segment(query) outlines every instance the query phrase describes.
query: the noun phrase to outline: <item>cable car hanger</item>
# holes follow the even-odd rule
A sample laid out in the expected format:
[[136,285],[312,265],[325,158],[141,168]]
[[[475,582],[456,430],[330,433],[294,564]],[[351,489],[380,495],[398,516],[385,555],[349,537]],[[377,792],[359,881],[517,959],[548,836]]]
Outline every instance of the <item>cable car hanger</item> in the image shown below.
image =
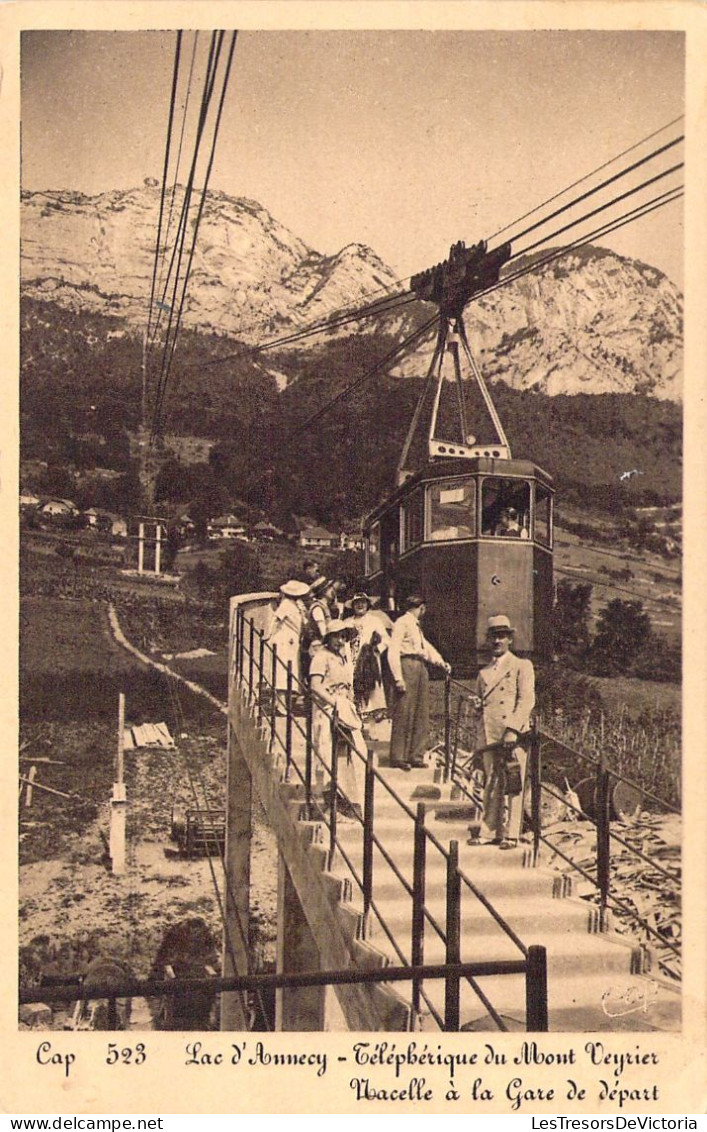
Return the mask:
[[[434,398],[427,428],[426,451],[428,459],[488,457],[511,459],[511,450],[500,419],[485,382],[470,349],[463,317],[463,310],[473,297],[498,283],[501,269],[511,257],[511,245],[508,241],[489,253],[483,240],[468,249],[462,240],[452,245],[447,260],[412,277],[409,290],[419,300],[436,304],[439,310],[437,340],[422,392],[415,409],[397,468],[397,485],[401,484],[419,469],[411,466],[410,455],[414,441],[423,424],[423,411],[434,386]],[[469,430],[465,400],[464,379],[460,362],[460,346],[480,393],[496,437],[491,443],[479,444]],[[456,386],[456,436],[437,436],[437,431],[445,372],[445,362],[451,355],[454,381]]]

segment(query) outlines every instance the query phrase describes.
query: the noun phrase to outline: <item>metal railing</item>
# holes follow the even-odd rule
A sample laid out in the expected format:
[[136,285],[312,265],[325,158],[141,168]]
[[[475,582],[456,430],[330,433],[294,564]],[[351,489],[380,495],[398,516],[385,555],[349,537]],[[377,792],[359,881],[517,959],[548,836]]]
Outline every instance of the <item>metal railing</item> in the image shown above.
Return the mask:
[[[681,878],[631,844],[612,827],[612,781],[626,784],[670,813],[680,813],[675,807],[626,776],[606,766],[603,758],[597,759],[573,747],[537,726],[533,726],[528,736],[528,782],[530,790],[530,821],[533,849],[533,862],[537,861],[540,844],[545,844],[571,868],[597,889],[600,931],[608,926],[608,908],[613,907],[640,925],[647,933],[679,958],[682,954],[679,945],[668,939],[612,891],[612,842],[616,843],[638,860],[642,861],[680,890]],[[593,875],[563,852],[551,838],[560,830],[544,831],[542,819],[542,794],[556,800],[579,818],[593,822],[596,829],[596,867]],[[567,797],[542,780],[542,746],[543,742],[561,748],[568,754],[594,766],[593,814],[577,806]],[[470,800],[474,800],[460,771],[459,760],[459,745],[464,702],[471,703],[473,694],[465,685],[448,677],[445,684],[444,707],[444,744],[441,752],[444,779],[453,779],[457,786]],[[452,688],[457,694],[456,711],[453,707]],[[677,974],[671,968],[665,967],[671,975]]]
[[[242,605],[236,605],[232,636],[230,684],[238,683],[259,724],[265,724],[271,749],[282,759],[283,780],[297,778],[303,787],[302,816],[322,822],[328,830],[327,862],[330,870],[338,853],[362,896],[361,937],[369,939],[373,920],[384,934],[412,984],[412,1006],[417,1015],[424,1004],[440,1029],[459,1030],[462,983],[468,983],[500,1031],[509,1028],[476,981],[482,975],[522,974],[525,978],[526,1029],[540,1032],[548,1029],[546,954],[544,947],[526,947],[503,917],[459,866],[458,843],[452,840],[447,849],[426,826],[426,805],[421,801],[413,811],[376,767],[373,749],[369,745],[364,755],[338,718],[337,713],[295,675],[291,662],[285,665]],[[463,908],[464,898],[477,900],[489,915],[491,923],[518,949],[519,958],[472,964],[461,963]],[[392,797],[400,814],[410,818],[413,847],[412,877],[406,876],[375,828],[376,795],[382,788]],[[375,897],[376,854],[410,900],[410,954],[405,953]],[[433,931],[444,947],[446,960],[444,1014],[439,1013],[423,986],[431,968],[423,962],[427,930]],[[428,905],[425,882],[430,848],[446,862],[445,923],[442,927]],[[358,760],[363,774],[363,803],[356,809],[357,799],[347,799],[340,786],[341,759]],[[348,839],[346,845],[339,834],[337,797],[342,797],[351,819],[360,826],[360,867]],[[331,761],[324,760],[313,741],[313,708],[330,716]],[[328,781],[328,802],[324,802],[324,783]]]
[[[187,999],[194,994],[239,992],[349,985],[368,985],[409,982],[411,978],[444,979],[447,986],[462,979],[497,974],[497,963],[488,960],[469,963],[388,966],[376,969],[348,968],[333,970],[286,973],[253,973],[243,976],[172,979],[133,979],[118,983],[87,986],[82,979],[68,977],[60,983],[19,989],[18,1004],[81,1002],[103,1000],[114,1005],[121,999],[165,997]],[[531,973],[534,991],[528,1007],[528,1031],[539,1032],[547,1030],[545,957],[543,947],[530,947],[527,965],[506,963],[506,967],[515,969],[512,973],[520,973],[527,968]],[[114,1006],[109,1011],[109,1019],[118,1030],[117,1013]],[[454,1015],[453,994],[450,1006],[450,1020]]]

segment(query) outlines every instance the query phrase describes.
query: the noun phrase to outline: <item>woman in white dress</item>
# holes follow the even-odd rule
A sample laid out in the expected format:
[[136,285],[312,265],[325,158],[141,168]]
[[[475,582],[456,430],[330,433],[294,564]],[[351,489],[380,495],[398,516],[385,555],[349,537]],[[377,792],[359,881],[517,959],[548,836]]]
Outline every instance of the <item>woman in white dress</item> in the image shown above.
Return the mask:
[[[322,647],[316,651],[310,666],[310,680],[314,703],[313,708],[312,737],[315,750],[328,769],[332,763],[332,739],[331,720],[334,709],[352,744],[365,760],[366,748],[363,738],[360,719],[353,699],[353,668],[348,643],[356,632],[350,624],[335,618],[329,623]],[[342,740],[338,745],[338,788],[349,804],[343,806],[344,814],[361,816],[361,805],[363,796],[364,762],[352,752],[348,744]]]
[[289,580],[280,587],[280,599],[265,637],[270,646],[277,649],[277,667],[275,677],[275,687],[279,693],[287,688],[287,664],[292,663],[294,691],[299,691],[300,669],[300,640],[307,617],[307,612],[302,600],[309,592],[309,587],[306,583],[296,580]]
[[356,634],[351,643],[351,652],[354,669],[354,691],[356,705],[362,717],[381,715],[386,711],[386,700],[384,692],[381,659],[387,648],[389,635],[379,617],[371,611],[371,600],[367,594],[361,592],[353,595],[349,605],[352,610],[352,617],[346,622],[355,628]]

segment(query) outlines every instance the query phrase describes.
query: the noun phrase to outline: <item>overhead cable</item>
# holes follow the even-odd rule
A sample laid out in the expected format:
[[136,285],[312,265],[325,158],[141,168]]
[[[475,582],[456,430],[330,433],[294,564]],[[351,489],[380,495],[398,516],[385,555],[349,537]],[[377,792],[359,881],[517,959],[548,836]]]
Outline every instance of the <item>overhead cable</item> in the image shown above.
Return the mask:
[[[192,82],[199,34],[197,30],[194,34],[189,72],[187,80],[185,98],[183,109],[180,136],[177,152],[174,174],[170,197],[170,204],[164,238],[165,252],[162,257],[158,282],[159,287],[162,283],[162,272],[166,258],[166,248],[168,244],[177,190],[185,130],[191,94]],[[158,334],[163,307],[159,306],[154,329],[154,335]]]
[[535,207],[496,231],[488,238],[489,242],[536,213],[549,204],[574,188],[586,181],[639,147],[685,118],[684,115],[680,115],[589,172],[568,186],[557,192]]
[[637,193],[667,176],[683,168],[683,163],[678,163],[607,202],[590,211],[580,218],[571,222],[556,230],[551,234],[540,239],[524,248],[513,253],[512,259],[525,254],[575,226]]
[[151,288],[148,310],[147,336],[149,339],[150,334],[152,314],[161,242],[162,225],[168,172],[172,130],[179,70],[182,33],[180,29],[177,34],[169,112],[162,183],[160,198],[159,214]]
[[560,215],[609,185],[626,176],[638,168],[677,145],[684,140],[684,134],[679,136],[610,177],[600,183],[561,207],[555,210],[542,219],[538,221],[519,232],[512,235],[511,239],[514,242],[545,224],[550,220]]
[[[184,276],[179,308],[166,371],[163,383],[162,398],[163,404],[166,387],[176,347],[177,337],[179,332],[189,278],[191,273],[197,239],[205,205],[207,191],[214,161],[216,148],[225,100],[236,43],[238,33],[234,30],[231,36],[231,41],[223,79],[212,139],[210,152],[197,214],[193,227],[193,236],[187,264]],[[158,415],[156,424],[158,429],[160,416]],[[162,403],[158,413],[162,413]]]
[[[156,435],[156,427],[159,415],[170,344],[170,335],[173,324],[181,264],[186,238],[187,221],[199,153],[204,133],[224,32],[214,32],[211,39],[207,69],[193,156],[182,208],[175,246],[168,274],[168,281],[176,258],[176,268],[161,361],[161,370],[158,380],[151,435],[151,443]],[[166,283],[162,301],[166,296],[168,282]]]

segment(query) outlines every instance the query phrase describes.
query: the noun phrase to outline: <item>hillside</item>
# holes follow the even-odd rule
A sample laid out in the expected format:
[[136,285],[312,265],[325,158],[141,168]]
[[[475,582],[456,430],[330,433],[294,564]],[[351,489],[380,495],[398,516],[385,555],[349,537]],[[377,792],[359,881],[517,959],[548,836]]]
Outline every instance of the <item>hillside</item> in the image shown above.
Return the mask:
[[[291,371],[287,387],[280,391],[275,377],[247,355],[232,356],[233,348],[224,338],[185,331],[176,357],[165,431],[216,440],[209,457],[213,475],[223,490],[281,518],[291,513],[309,515],[324,523],[360,516],[377,503],[393,482],[396,463],[421,385],[420,378],[377,377],[311,427],[305,425],[326,403],[371,368],[392,340],[353,336],[330,343],[311,357],[305,374],[291,357],[275,359]],[[677,501],[681,492],[681,407],[640,394],[548,395],[536,390],[515,390],[498,381],[491,388],[514,453],[536,461],[554,476],[560,497],[609,510]],[[138,425],[140,342],[132,333],[115,334],[116,321],[99,315],[71,313],[56,304],[22,301],[22,454],[65,466],[84,468],[94,465],[125,468],[128,457],[127,432]],[[176,466],[171,497],[188,503],[194,494],[193,477],[181,476]],[[228,354],[226,365],[209,364]]]

